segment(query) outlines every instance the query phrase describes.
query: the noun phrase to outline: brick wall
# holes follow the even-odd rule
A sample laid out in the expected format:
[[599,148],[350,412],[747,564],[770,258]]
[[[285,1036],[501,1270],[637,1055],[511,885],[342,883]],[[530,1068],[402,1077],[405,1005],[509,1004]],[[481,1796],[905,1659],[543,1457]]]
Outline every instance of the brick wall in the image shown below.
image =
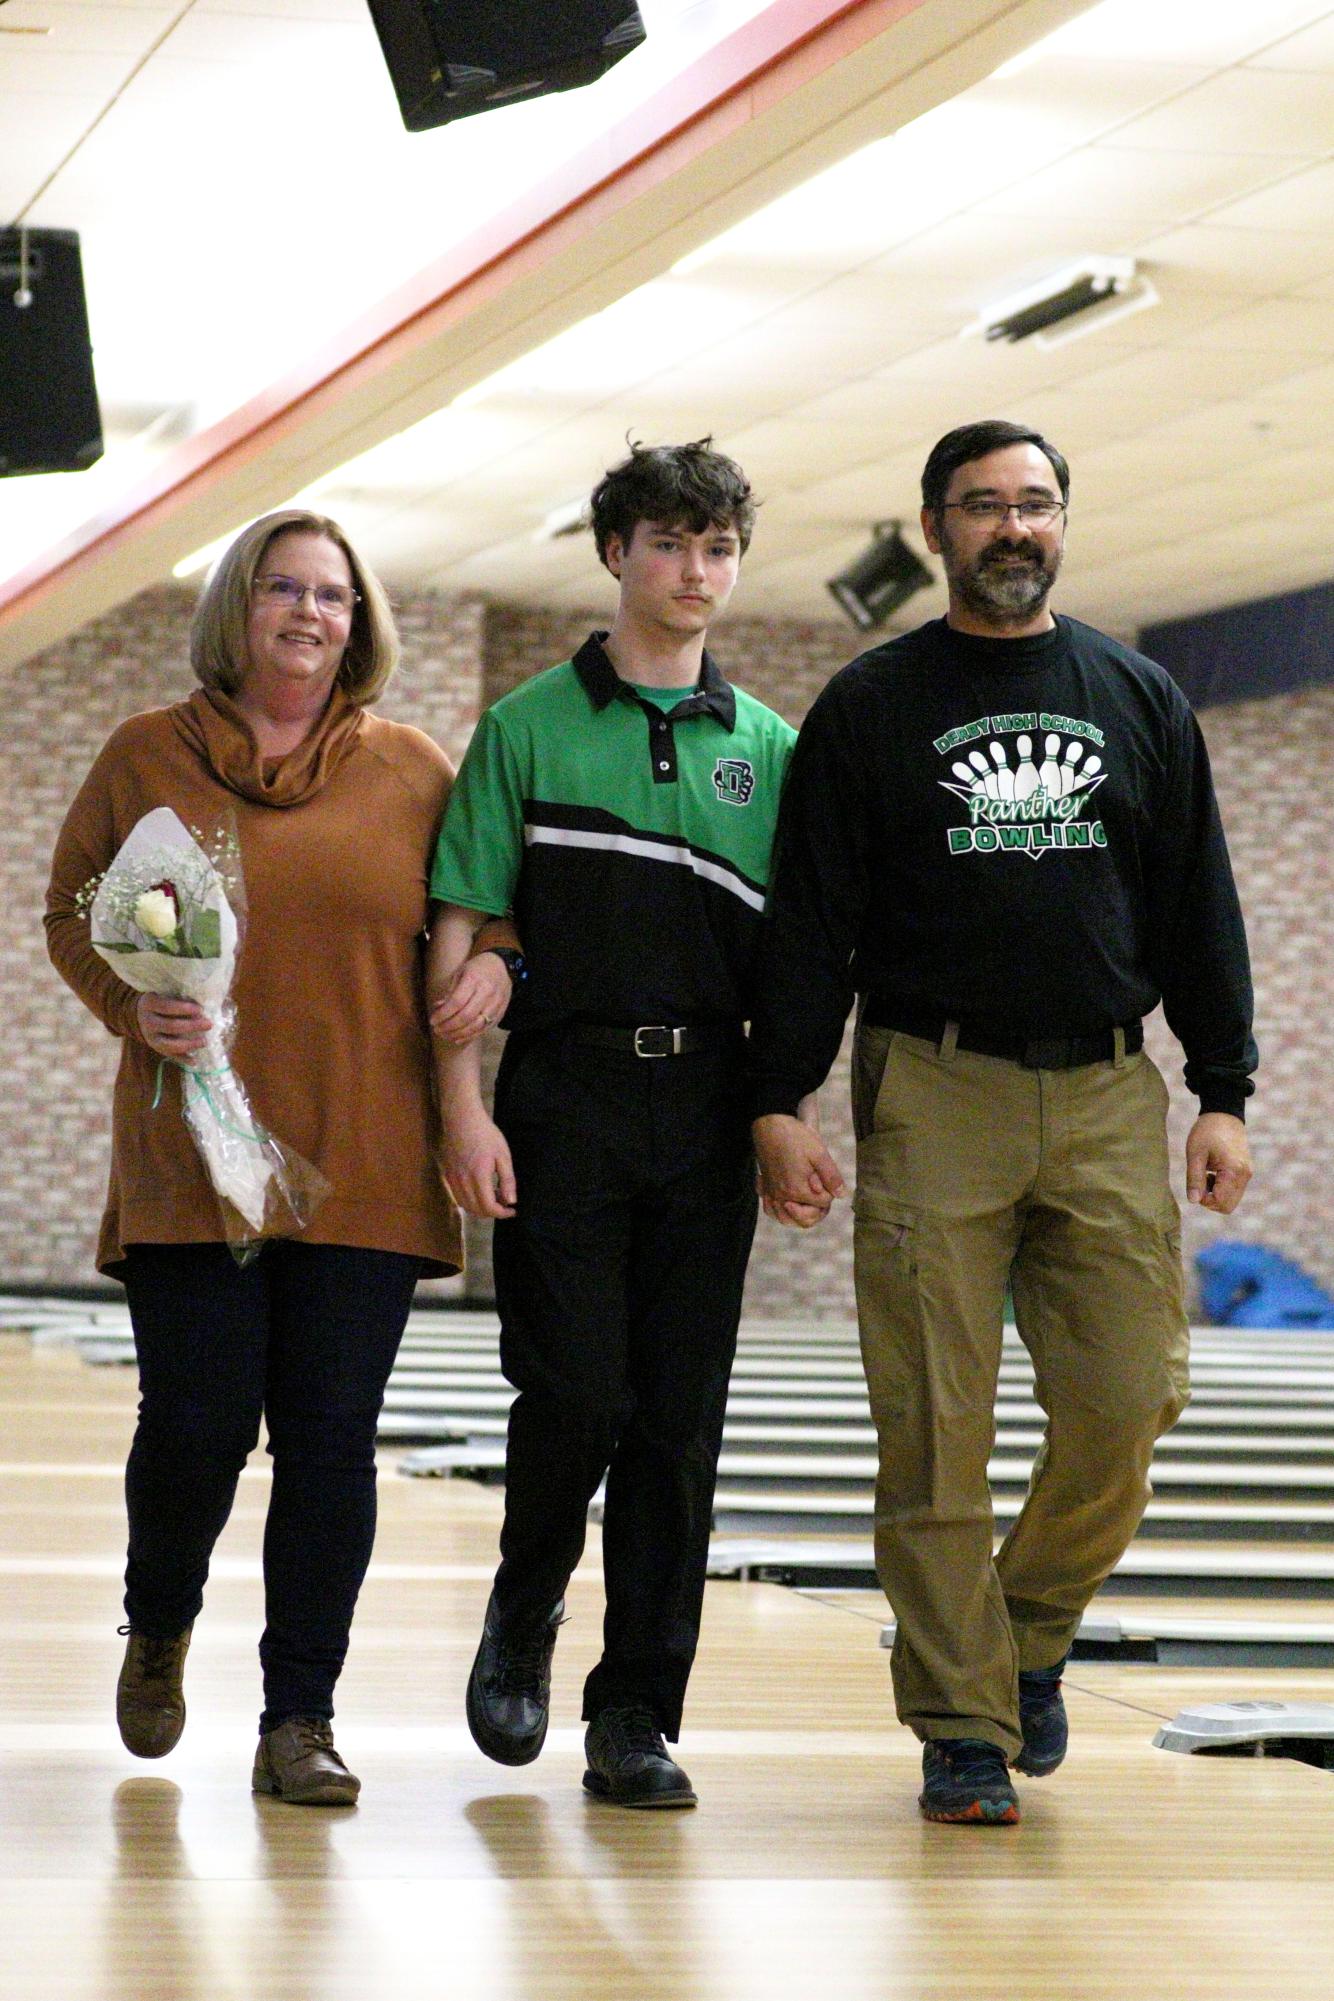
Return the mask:
[[[817,693],[854,652],[845,627],[733,618],[717,626],[713,648],[727,676],[798,725]],[[845,1205],[837,1220],[810,1234],[784,1230],[761,1215],[747,1283],[746,1311],[767,1318],[845,1318],[851,1311],[851,1222]],[[485,652],[485,692],[488,705],[535,672],[571,655],[592,629],[607,624],[598,613],[554,614],[496,607],[488,618]],[[852,1152],[847,1080],[848,1045],[844,1049],[822,1095],[822,1119],[829,1143],[849,1171]],[[469,1286],[484,1294],[490,1286],[489,1225],[470,1224],[468,1238]],[[494,1065],[496,1051],[488,1050],[488,1070]]]
[[[119,1046],[77,1002],[45,958],[40,920],[54,839],[70,801],[108,734],[127,715],[184,698],[195,685],[188,658],[188,627],[196,593],[184,586],[153,589],[26,663],[6,681],[7,727],[0,745],[0,776],[8,821],[0,855],[4,893],[0,916],[0,1018],[4,1024],[7,1082],[0,1106],[0,1283],[80,1285],[97,1282],[92,1257],[108,1171],[110,1094]],[[422,594],[399,604],[405,658],[380,710],[429,730],[457,760],[479,713],[483,607],[477,599],[452,600]]]
[[[1334,687],[1206,710],[1202,718],[1248,927],[1254,966],[1262,1067],[1249,1125],[1257,1176],[1238,1215],[1224,1220],[1191,1209],[1184,1217],[1183,1248],[1190,1274],[1194,1253],[1219,1234],[1262,1241],[1291,1255],[1334,1292],[1334,1182],[1324,1161],[1325,1134],[1334,1129],[1334,1062],[1326,1048],[1326,1023],[1334,1014],[1334,810]],[[797,724],[826,681],[858,649],[845,626],[733,618],[715,628],[714,649],[729,676]],[[763,1317],[844,1319],[852,1312],[851,1215],[845,1202],[828,1223],[809,1233],[785,1232],[762,1215],[747,1286],[747,1311]],[[600,617],[495,609],[487,621],[485,684],[488,704],[540,668],[569,655]],[[1181,1053],[1158,1012],[1149,1025],[1148,1045],[1172,1089],[1171,1128],[1178,1199],[1184,1203],[1183,1146],[1196,1106],[1181,1082]],[[822,1129],[850,1181],[854,1160],[847,1085],[848,1037],[821,1097]],[[480,1227],[470,1248],[475,1285],[488,1284],[486,1234]]]
[[[92,1280],[91,1249],[105,1184],[107,1112],[116,1048],[55,977],[41,949],[40,911],[52,843],[67,804],[112,726],[134,711],[180,698],[192,686],[185,638],[193,593],[171,586],[149,592],[24,665],[7,683],[8,725],[0,750],[8,823],[0,857],[5,893],[0,918],[0,985],[9,1077],[0,1109],[0,1283],[82,1284]],[[1263,1065],[1251,1126],[1258,1178],[1236,1220],[1187,1218],[1186,1255],[1221,1230],[1284,1249],[1334,1289],[1334,1203],[1324,1157],[1325,1133],[1334,1123],[1334,1066],[1326,1050],[1327,1022],[1334,1010],[1334,898],[1331,894],[1331,779],[1334,775],[1334,688],[1208,710],[1203,719],[1252,940]],[[405,659],[382,710],[426,728],[457,758],[482,704],[575,648],[595,617],[549,616],[422,594],[399,600]],[[843,626],[736,619],[719,628],[716,649],[729,674],[797,723],[820,686],[855,650]],[[749,1284],[749,1310],[770,1316],[844,1318],[851,1312],[850,1220],[844,1204],[834,1222],[811,1234],[782,1232],[762,1218]],[[827,1135],[846,1170],[852,1162],[844,1059],[823,1094]],[[1160,1022],[1151,1025],[1151,1046],[1173,1084],[1176,1153],[1193,1105],[1180,1088],[1180,1058]],[[485,1231],[472,1232],[470,1293],[484,1297],[490,1289]]]
[[[1334,1182],[1326,1152],[1334,1125],[1334,1059],[1330,1045],[1334,990],[1334,686],[1207,709],[1201,715],[1248,931],[1256,993],[1256,1034],[1262,1060],[1247,1118],[1256,1176],[1241,1208],[1229,1219],[1189,1211],[1182,1241],[1188,1264],[1202,1245],[1221,1235],[1264,1243],[1293,1257],[1334,1294]],[[1181,1055],[1159,1012],[1151,1021],[1149,1046],[1172,1087],[1171,1133],[1178,1162],[1196,1103],[1181,1086]]]

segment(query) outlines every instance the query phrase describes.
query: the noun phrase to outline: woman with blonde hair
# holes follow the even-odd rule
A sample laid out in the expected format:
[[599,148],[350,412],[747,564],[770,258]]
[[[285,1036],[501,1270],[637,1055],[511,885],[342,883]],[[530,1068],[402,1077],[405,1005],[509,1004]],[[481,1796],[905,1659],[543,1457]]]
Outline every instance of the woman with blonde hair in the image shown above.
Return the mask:
[[[126,1653],[116,1696],[121,1738],[140,1757],[162,1756],[184,1726],[183,1668],[214,1545],[229,1515],[240,1471],[266,1418],[273,1479],[264,1540],[266,1625],[259,1645],[265,1695],[253,1788],[298,1804],[351,1804],[360,1787],[332,1743],[333,1694],[374,1535],[376,1418],[418,1277],[458,1270],[461,1226],[436,1171],[423,959],[428,869],[453,769],[429,736],[369,712],[397,664],[397,639],[385,592],[334,521],[289,509],[255,522],[228,549],[200,600],[190,651],[200,688],[179,704],[131,717],[112,734],[69,810],[55,853],[46,917],[50,954],[65,980],[123,1045],[113,1107],[111,1179],[96,1264],[126,1285],[141,1379],[141,1410],[127,1469]],[[249,914],[236,976],[233,1061],[260,1124],[317,1169],[328,1188],[310,1220],[242,1266],[231,1254],[218,1201],[180,1112],[180,1069],[195,1060],[211,1023],[195,1002],[134,992],[93,948],[82,893],[145,814],[169,806],[189,829],[235,831]],[[510,989],[506,964],[484,949],[466,962],[444,1006],[447,1033],[466,1041],[504,1010]]]

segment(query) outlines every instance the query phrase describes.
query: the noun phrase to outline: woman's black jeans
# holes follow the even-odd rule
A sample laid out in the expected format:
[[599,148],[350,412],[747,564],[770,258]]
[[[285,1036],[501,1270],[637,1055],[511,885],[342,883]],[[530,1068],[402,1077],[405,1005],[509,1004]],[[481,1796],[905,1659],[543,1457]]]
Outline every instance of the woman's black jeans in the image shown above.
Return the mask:
[[125,1475],[129,1526],[125,1610],[134,1630],[162,1639],[179,1635],[199,1613],[212,1550],[231,1510],[239,1475],[265,1418],[274,1473],[264,1541],[266,1624],[260,1645],[265,1701],[260,1728],[270,1730],[294,1716],[332,1717],[333,1692],[347,1649],[352,1615],[370,1557],[376,1525],[375,1433],[386,1383],[402,1334],[421,1264],[413,1256],[367,1249],[272,1240],[244,1270],[222,1244],[131,1245],[122,1265],[140,1373],[140,1415]]

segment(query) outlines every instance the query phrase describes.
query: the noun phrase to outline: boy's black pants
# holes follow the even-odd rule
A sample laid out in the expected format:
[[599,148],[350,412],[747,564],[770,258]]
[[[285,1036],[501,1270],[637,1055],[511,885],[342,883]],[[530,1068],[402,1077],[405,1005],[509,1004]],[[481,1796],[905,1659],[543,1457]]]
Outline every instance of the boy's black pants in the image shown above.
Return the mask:
[[675,1739],[698,1637],[717,1458],[757,1203],[744,1090],[744,1043],[739,1034],[697,1053],[653,1059],[580,1044],[566,1033],[510,1039],[497,1081],[496,1118],[512,1149],[518,1192],[517,1213],[494,1228],[494,1258],[504,1372],[519,1392],[509,1418],[505,1515],[495,1599],[503,1622],[521,1627],[542,1617],[561,1596],[584,1547],[588,1503],[606,1473],[603,1543],[606,1604],[603,1657],[586,1682],[583,1715],[636,1700],[650,1705],[665,1736]]

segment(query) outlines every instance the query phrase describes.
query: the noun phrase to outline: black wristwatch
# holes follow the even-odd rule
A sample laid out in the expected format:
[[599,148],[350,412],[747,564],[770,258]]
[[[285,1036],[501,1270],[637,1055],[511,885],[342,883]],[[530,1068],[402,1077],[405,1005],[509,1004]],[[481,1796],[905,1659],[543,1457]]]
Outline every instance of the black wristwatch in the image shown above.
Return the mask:
[[523,953],[516,948],[496,945],[490,945],[482,949],[497,956],[505,966],[513,985],[518,986],[527,979],[529,970]]

